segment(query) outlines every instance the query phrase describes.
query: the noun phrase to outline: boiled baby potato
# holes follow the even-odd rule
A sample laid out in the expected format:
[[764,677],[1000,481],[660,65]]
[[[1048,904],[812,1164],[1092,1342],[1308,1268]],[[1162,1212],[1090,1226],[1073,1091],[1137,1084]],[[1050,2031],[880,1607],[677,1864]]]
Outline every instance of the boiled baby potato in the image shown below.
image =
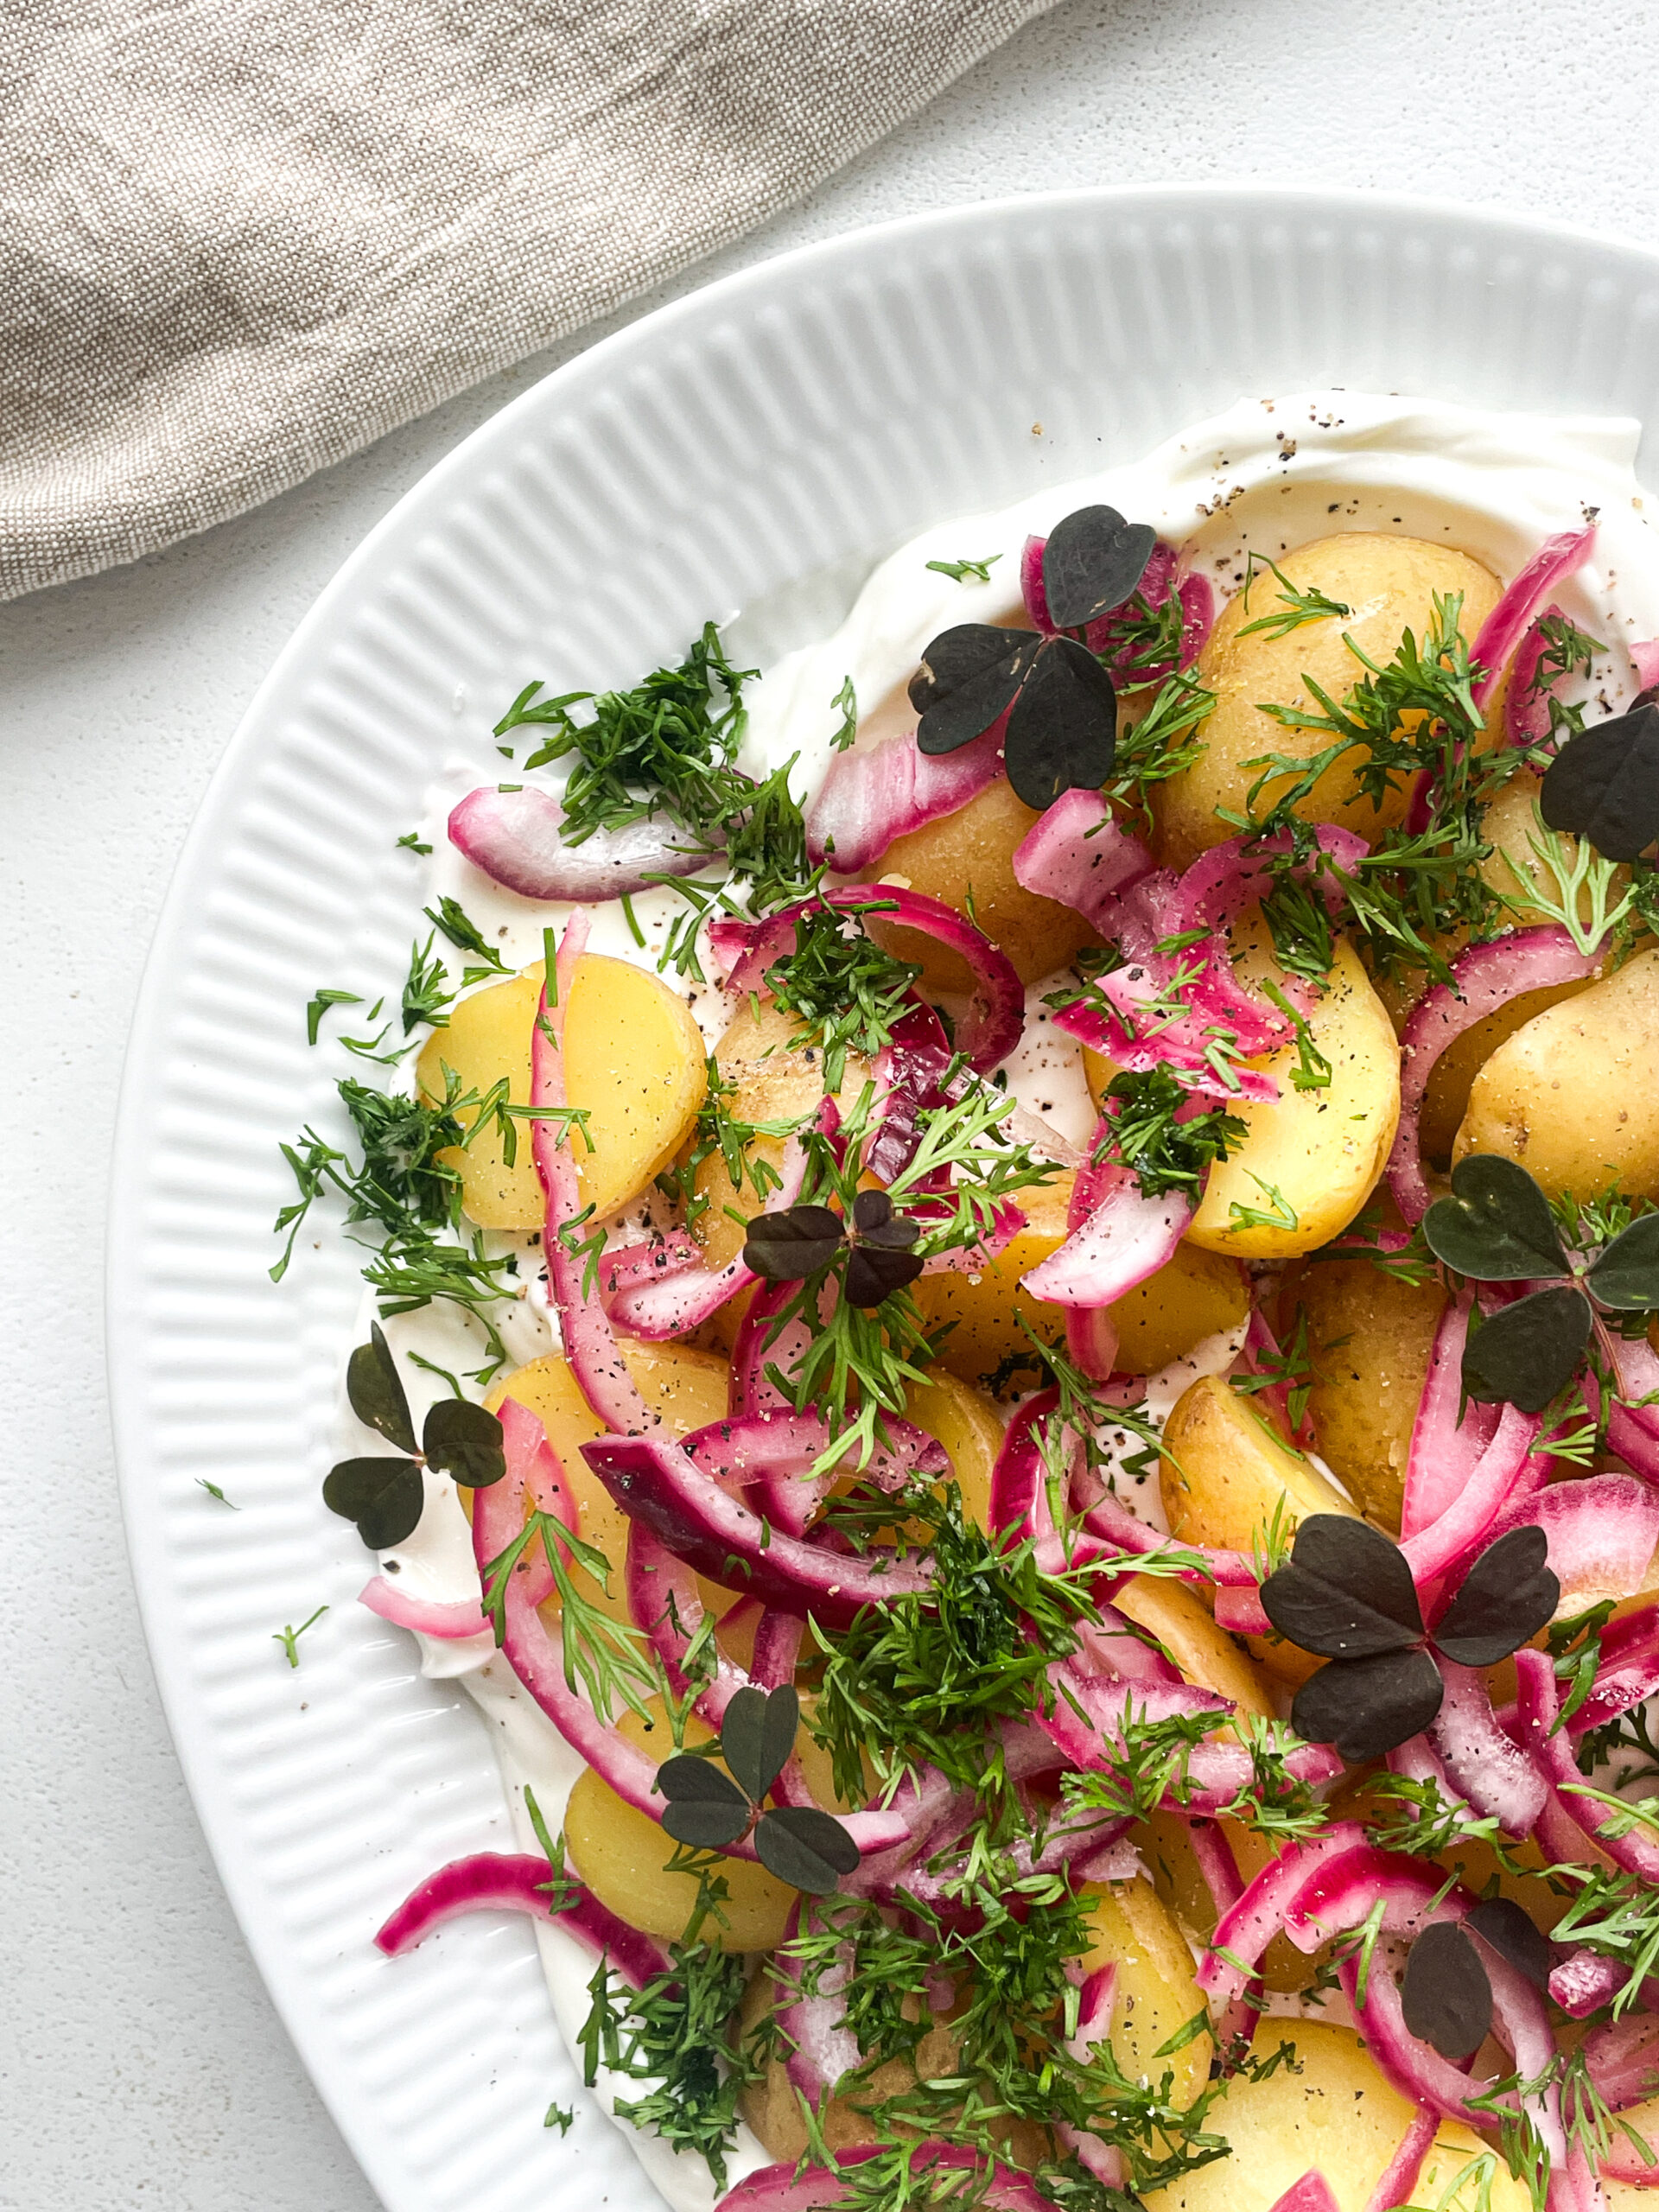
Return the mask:
[[[586,954],[576,963],[564,1025],[564,1069],[568,1103],[588,1113],[585,1132],[573,1127],[567,1139],[576,1165],[582,1203],[601,1219],[639,1196],[669,1162],[694,1124],[706,1090],[706,1062],[701,1034],[686,1003],[657,977],[627,962]],[[454,1071],[464,1092],[484,1094],[505,1077],[512,1104],[529,1104],[531,1043],[544,969],[538,963],[519,976],[461,1001],[423,1049],[416,1069],[419,1089],[430,1100],[445,1096],[445,1070]],[[438,1155],[461,1173],[463,1209],[481,1227],[531,1229],[542,1224],[544,1204],[532,1153],[531,1122],[519,1121],[513,1166],[505,1166],[499,1126],[483,1130],[470,1146]]]
[[1315,1376],[1307,1400],[1319,1452],[1370,1516],[1386,1529],[1398,1530],[1409,1444],[1434,1338],[1446,1299],[1439,1280],[1411,1285],[1363,1260],[1313,1262],[1301,1270],[1286,1296],[1287,1308],[1299,1304],[1306,1316],[1308,1349]]
[[[800,1122],[816,1111],[824,1094],[822,1046],[806,1039],[799,1018],[769,1000],[742,1003],[715,1049],[715,1060],[723,1083],[734,1087],[725,1103],[732,1118],[752,1126]],[[697,1213],[692,1226],[714,1268],[722,1268],[741,1249],[747,1221],[763,1207],[746,1172],[741,1192],[734,1188],[719,1153],[713,1154],[696,1168],[694,1187],[709,1203]],[[840,1097],[848,1109],[855,1104],[868,1076],[868,1063],[849,1053]],[[780,1169],[787,1138],[757,1136],[747,1148],[747,1157]]]
[[[1033,1297],[1020,1280],[1064,1243],[1073,1176],[1068,1172],[1017,1196],[1027,1224],[996,1259],[969,1274],[944,1272],[921,1279],[912,1292],[931,1332],[954,1322],[938,1355],[943,1367],[969,1382],[986,1376],[1011,1355],[1032,1351],[1022,1321],[1027,1319],[1043,1338],[1052,1341],[1064,1327],[1065,1309]],[[1120,1337],[1114,1371],[1136,1375],[1156,1373],[1211,1335],[1235,1327],[1249,1312],[1249,1282],[1237,1264],[1184,1242],[1163,1267],[1108,1308]]]
[[[1249,1400],[1218,1376],[1205,1376],[1194,1382],[1177,1402],[1166,1426],[1160,1472],[1162,1500],[1172,1535],[1179,1541],[1249,1554],[1288,1542],[1300,1521],[1312,1513],[1334,1513],[1358,1518],[1356,1510],[1308,1459],[1285,1444]],[[1247,1639],[1251,1653],[1279,1680],[1300,1682],[1319,1663],[1280,1637]]]
[[1158,1643],[1185,1681],[1217,1692],[1243,1712],[1271,1719],[1277,1712],[1270,1690],[1255,1668],[1185,1584],[1160,1576],[1135,1574],[1129,1577],[1112,1599],[1112,1604]]
[[[1203,1943],[1213,1934],[1217,1916],[1214,1898],[1192,1848],[1191,1826],[1185,1815],[1160,1808],[1137,1825],[1133,1835],[1159,1896],[1184,1927]],[[1300,1991],[1310,1981],[1315,1963],[1281,1933],[1272,1938],[1260,1964],[1266,1987],[1279,1993]],[[1248,1885],[1277,1854],[1274,1842],[1245,1823],[1223,1815],[1216,1823],[1231,1850],[1241,1876]]]
[[[664,1940],[683,1936],[700,1891],[696,1875],[665,1870],[676,1847],[661,1826],[621,1800],[591,1767],[576,1780],[566,1809],[563,1835],[572,1869],[600,1901],[631,1925]],[[720,1869],[731,1893],[721,1907],[729,1925],[707,1923],[704,1932],[728,1951],[769,1949],[780,1942],[798,1892],[753,1862],[728,1858]],[[620,1735],[660,1762],[674,1756],[675,1747],[661,1701],[653,1700],[650,1721],[626,1709],[615,1723]],[[693,1714],[685,1729],[687,1745],[708,1741],[714,1732]]]
[[949,1455],[968,1523],[982,1530],[988,1527],[991,1477],[1004,1440],[1004,1427],[993,1404],[982,1392],[945,1369],[931,1371],[927,1382],[910,1387],[905,1417],[936,1440]]
[[[1377,665],[1391,661],[1407,629],[1421,643],[1431,627],[1434,594],[1462,594],[1461,632],[1471,642],[1500,594],[1497,579],[1468,555],[1412,537],[1344,531],[1277,556],[1281,575],[1300,591],[1318,590],[1351,610],[1347,615],[1302,621],[1281,638],[1266,630],[1240,636],[1248,623],[1284,611],[1279,582],[1263,568],[1222,612],[1199,657],[1196,675],[1217,703],[1198,731],[1207,749],[1192,767],[1154,788],[1166,864],[1180,871],[1203,851],[1236,834],[1237,825],[1220,817],[1217,809],[1244,811],[1249,793],[1264,772],[1244,764],[1275,753],[1305,760],[1325,747],[1329,733],[1286,728],[1264,711],[1262,702],[1319,713],[1304,678],[1310,677],[1339,704],[1369,671],[1344,641],[1346,634]],[[1403,787],[1389,794],[1379,812],[1354,784],[1357,754],[1332,764],[1295,810],[1310,822],[1337,822],[1369,838],[1404,817],[1408,794]],[[1269,782],[1255,804],[1265,810],[1288,779]]]
[[1110,1964],[1116,1967],[1115,2003],[1109,2040],[1116,2063],[1128,2080],[1158,2085],[1166,2071],[1173,2075],[1171,2102],[1182,2110],[1193,2104],[1207,2085],[1213,2046],[1210,2035],[1200,2033],[1178,2051],[1165,2053],[1164,2049],[1206,2005],[1195,1981],[1192,1955],[1173,1918],[1149,1882],[1139,1877],[1128,1882],[1083,1885],[1080,1892],[1088,1913],[1092,1943],[1080,1963],[1084,1976]]
[[[524,1405],[540,1419],[576,1503],[578,1534],[606,1556],[613,1567],[608,1594],[584,1567],[572,1562],[572,1582],[598,1607],[617,1621],[631,1622],[622,1582],[628,1519],[588,1465],[579,1446],[608,1433],[607,1426],[591,1410],[563,1355],[553,1354],[531,1362],[493,1388],[484,1403],[493,1412],[509,1397]],[[677,1439],[726,1416],[729,1370],[726,1362],[712,1353],[678,1344],[619,1339],[619,1349],[629,1375],[670,1435]],[[463,1502],[470,1505],[470,1492],[462,1491]]]
[[1630,1198],[1659,1198],[1659,951],[1647,951],[1573,998],[1534,1017],[1494,1052],[1471,1083],[1468,1109],[1453,1145],[1453,1161],[1474,1154],[1500,1154],[1519,1161],[1552,1198],[1569,1192],[1582,1202],[1618,1184]]
[[567,1101],[588,1114],[585,1135],[573,1129],[569,1140],[578,1171],[582,1202],[601,1220],[645,1192],[689,1136],[707,1092],[706,1053],[701,1033],[686,1002],[657,977],[628,962],[586,954],[577,963],[565,1014],[563,1052]]
[[[1306,2020],[1267,2018],[1256,2028],[1251,2052],[1263,2064],[1285,2043],[1294,2045],[1295,2066],[1281,2065],[1261,2079],[1240,2074],[1226,2081],[1205,2124],[1230,2141],[1231,2154],[1143,2196],[1147,2212],[1266,2212],[1310,2168],[1322,2171],[1342,2212],[1363,2212],[1414,2116],[1414,2108],[1382,2079],[1353,2030]],[[1471,2130],[1450,2121],[1441,2126],[1411,2196],[1414,2203],[1465,2212],[1529,2212],[1530,2195]],[[1465,2167],[1471,2169],[1462,2185],[1448,2195]]]
[[[1330,1083],[1322,1089],[1297,1090],[1291,1078],[1299,1059],[1295,1044],[1251,1062],[1276,1077],[1281,1095],[1270,1103],[1238,1102],[1230,1108],[1247,1126],[1244,1141],[1213,1166],[1187,1237],[1205,1249],[1249,1259],[1287,1258],[1309,1251],[1337,1236],[1359,1212],[1381,1176],[1394,1141],[1400,1113],[1399,1051],[1393,1027],[1353,948],[1339,940],[1334,964],[1306,1023],[1314,1046],[1330,1064]],[[1244,955],[1237,964],[1242,982],[1281,981],[1260,922],[1247,919],[1233,933]]]
[[1041,1338],[1051,1339],[1064,1329],[1065,1310],[1035,1297],[1020,1287],[1020,1278],[1052,1254],[1065,1239],[1067,1211],[1074,1178],[1070,1172],[1058,1172],[1050,1182],[1019,1192],[1016,1200],[1027,1219],[1001,1254],[968,1273],[948,1270],[918,1278],[911,1292],[931,1336],[950,1325],[938,1358],[944,1370],[969,1383],[982,1380],[1013,1355],[1033,1356],[1033,1345],[1022,1322],[1027,1319]]
[[[453,1007],[447,1025],[434,1031],[417,1058],[416,1073],[418,1093],[430,1103],[446,1096],[446,1068],[457,1077],[460,1095],[485,1096],[505,1077],[512,1103],[527,1106],[530,1098],[531,1035],[541,993],[543,969],[539,963],[518,976],[477,992]],[[530,1122],[516,1122],[514,1165],[505,1165],[500,1126],[493,1121],[467,1147],[449,1147],[437,1154],[438,1161],[460,1172],[463,1211],[478,1225],[493,1229],[534,1229],[543,1224],[545,1201],[532,1154]]]
[[[872,872],[904,882],[912,889],[937,899],[969,918],[1008,957],[1023,982],[1030,983],[1067,963],[1083,944],[1095,941],[1089,925],[1073,908],[1025,890],[1013,874],[1013,853],[1040,817],[1017,798],[1007,780],[1000,778],[961,809],[894,840]],[[869,934],[894,955],[921,966],[925,988],[944,993],[967,993],[973,979],[963,959],[921,934],[872,917],[867,923]]]

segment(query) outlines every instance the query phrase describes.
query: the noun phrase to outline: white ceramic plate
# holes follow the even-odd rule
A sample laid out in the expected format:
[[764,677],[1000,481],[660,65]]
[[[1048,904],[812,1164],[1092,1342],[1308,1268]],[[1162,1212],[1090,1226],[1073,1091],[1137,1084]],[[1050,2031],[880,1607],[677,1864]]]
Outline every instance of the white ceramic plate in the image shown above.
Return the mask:
[[[1405,200],[1175,188],[1041,197],[919,219],[808,249],[726,281],[643,321],[560,371],[483,426],[392,511],[322,595],[264,684],[219,767],[179,867],[141,995],[122,1099],[111,1205],[110,1340],[123,1493],[137,1580],[165,1704],[205,1829],[252,1950],[318,2086],[391,2212],[543,2212],[649,2193],[620,2135],[588,2110],[568,2142],[540,2124],[550,2097],[582,2103],[556,2036],[529,1929],[493,1917],[464,1923],[402,1961],[378,1958],[371,1932],[415,1881],[457,1853],[506,1845],[505,1808],[481,1721],[458,1689],[418,1678],[410,1641],[353,1605],[365,1554],[319,1499],[340,1348],[359,1294],[351,1249],[327,1234],[273,1287],[270,1220],[290,1189],[276,1147],[309,1119],[329,1130],[334,1056],[307,1050],[302,1006],[319,985],[395,988],[414,920],[414,863],[395,848],[433,771],[457,742],[473,744],[531,676],[558,690],[624,682],[680,650],[708,615],[746,610],[744,650],[770,655],[831,627],[872,560],[921,526],[1129,456],[1239,396],[1328,385],[1419,392],[1487,406],[1614,412],[1659,422],[1659,257],[1578,235]],[[272,1634],[328,1603],[291,1673]],[[230,1513],[197,1487],[205,1476],[238,1503]]]

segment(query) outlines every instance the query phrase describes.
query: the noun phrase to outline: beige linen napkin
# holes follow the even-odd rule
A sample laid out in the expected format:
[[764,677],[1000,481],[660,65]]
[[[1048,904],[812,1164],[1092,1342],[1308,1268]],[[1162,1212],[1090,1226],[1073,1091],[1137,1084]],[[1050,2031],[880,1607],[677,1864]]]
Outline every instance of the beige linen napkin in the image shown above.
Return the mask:
[[255,505],[738,235],[869,144],[1052,0],[0,0],[0,596],[8,597],[130,560]]

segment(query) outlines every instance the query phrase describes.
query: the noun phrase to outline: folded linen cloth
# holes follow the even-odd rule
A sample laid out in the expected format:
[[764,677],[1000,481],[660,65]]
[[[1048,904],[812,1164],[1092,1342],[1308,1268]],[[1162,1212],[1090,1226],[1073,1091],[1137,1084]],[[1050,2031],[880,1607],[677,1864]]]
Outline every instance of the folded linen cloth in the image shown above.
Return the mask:
[[1052,0],[0,0],[0,598],[128,561],[255,505],[733,238],[871,143]]

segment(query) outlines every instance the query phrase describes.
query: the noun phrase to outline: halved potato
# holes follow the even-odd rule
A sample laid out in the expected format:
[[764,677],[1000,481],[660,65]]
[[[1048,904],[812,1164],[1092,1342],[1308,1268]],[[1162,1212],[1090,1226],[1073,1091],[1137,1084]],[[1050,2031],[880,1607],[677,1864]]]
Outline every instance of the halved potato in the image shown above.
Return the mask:
[[[1292,1257],[1328,1243],[1356,1217],[1380,1178],[1394,1141],[1400,1113],[1399,1050],[1392,1025],[1352,946],[1340,940],[1324,992],[1306,1020],[1313,1043],[1330,1064],[1330,1083],[1324,1088],[1298,1090],[1291,1079],[1299,1060],[1295,1045],[1251,1063],[1276,1077],[1281,1095],[1272,1103],[1239,1102],[1230,1109],[1248,1127],[1243,1142],[1212,1166],[1204,1196],[1187,1232],[1189,1240],[1206,1249],[1252,1259]],[[1244,949],[1238,972],[1245,982],[1283,981],[1258,918],[1240,923],[1234,941]]]
[[1318,1260],[1301,1268],[1284,1295],[1292,1329],[1297,1305],[1306,1313],[1308,1349],[1315,1376],[1307,1401],[1320,1454],[1380,1526],[1397,1530],[1409,1445],[1435,1332],[1446,1305],[1446,1293],[1437,1279],[1415,1287],[1385,1273],[1366,1260]]
[[[1195,1939],[1205,1943],[1212,1934],[1217,1916],[1214,1899],[1192,1848],[1191,1824],[1185,1816],[1174,1811],[1156,1810],[1136,1826],[1134,1837],[1158,1895]],[[1261,1962],[1266,1987],[1282,1993],[1300,1990],[1308,1984],[1316,1963],[1281,1934],[1273,1937]],[[1250,1882],[1277,1853],[1275,1844],[1259,1831],[1224,1815],[1217,1823],[1227,1840],[1244,1882]]]
[[935,1369],[925,1385],[912,1386],[906,1403],[906,1417],[943,1446],[950,1459],[967,1521],[982,1530],[988,1527],[991,1476],[1004,1439],[1004,1425],[988,1396],[945,1369]]
[[1186,1681],[1216,1691],[1245,1713],[1273,1719],[1277,1709],[1268,1686],[1229,1633],[1220,1628],[1192,1590],[1181,1582],[1160,1576],[1136,1574],[1128,1577],[1111,1600],[1114,1605],[1155,1640]]
[[[1343,532],[1278,556],[1280,571],[1298,589],[1317,589],[1351,609],[1347,615],[1302,621],[1281,638],[1265,630],[1240,635],[1250,622],[1283,611],[1278,582],[1264,569],[1224,608],[1199,657],[1196,677],[1217,698],[1217,706],[1198,731],[1207,749],[1191,769],[1153,788],[1166,865],[1182,870],[1201,852],[1236,833],[1217,810],[1242,811],[1263,769],[1245,765],[1276,753],[1304,761],[1325,747],[1329,733],[1287,728],[1265,711],[1262,702],[1319,713],[1305,679],[1311,677],[1339,704],[1368,672],[1344,640],[1350,635],[1373,664],[1387,664],[1408,628],[1421,642],[1431,626],[1433,594],[1462,594],[1461,633],[1471,641],[1500,594],[1497,580],[1478,562],[1449,546],[1376,532]],[[1312,822],[1338,822],[1369,838],[1404,817],[1408,792],[1403,786],[1388,796],[1380,811],[1355,787],[1353,755],[1329,766],[1296,811]],[[1288,779],[1270,781],[1256,805],[1265,809]]]
[[[1331,1513],[1357,1517],[1355,1507],[1330,1484],[1313,1462],[1285,1444],[1255,1406],[1219,1377],[1207,1376],[1194,1382],[1177,1402],[1166,1426],[1160,1472],[1162,1498],[1171,1533],[1179,1540],[1250,1554],[1274,1541],[1287,1545],[1296,1526],[1309,1514]],[[1319,1663],[1281,1638],[1248,1638],[1251,1652],[1277,1679],[1300,1682]]]
[[1020,1286],[1020,1279],[1064,1243],[1073,1175],[1061,1171],[1050,1183],[1020,1192],[1017,1202],[1026,1214],[1026,1223],[1000,1255],[969,1273],[945,1271],[919,1278],[912,1293],[931,1334],[950,1325],[939,1353],[939,1363],[949,1372],[971,1383],[988,1375],[1013,1354],[1030,1355],[1033,1346],[1022,1322],[1027,1319],[1041,1338],[1052,1338],[1064,1328],[1064,1309],[1035,1298]]
[[1535,1016],[1497,1049],[1472,1080],[1467,1110],[1452,1148],[1455,1161],[1475,1153],[1500,1154],[1519,1161],[1552,1198],[1569,1192],[1583,1201],[1618,1184],[1631,1198],[1659,1198],[1659,951],[1647,951],[1573,998]]
[[[1024,982],[1029,983],[1065,964],[1084,944],[1094,941],[1093,932],[1075,909],[1023,889],[1013,874],[1013,853],[1040,817],[1016,797],[1007,780],[1000,778],[962,808],[893,842],[870,874],[896,880],[940,900],[974,922],[1007,956]],[[899,957],[918,963],[929,990],[963,993],[970,988],[970,975],[963,959],[918,932],[874,918],[867,925],[872,937]]]

